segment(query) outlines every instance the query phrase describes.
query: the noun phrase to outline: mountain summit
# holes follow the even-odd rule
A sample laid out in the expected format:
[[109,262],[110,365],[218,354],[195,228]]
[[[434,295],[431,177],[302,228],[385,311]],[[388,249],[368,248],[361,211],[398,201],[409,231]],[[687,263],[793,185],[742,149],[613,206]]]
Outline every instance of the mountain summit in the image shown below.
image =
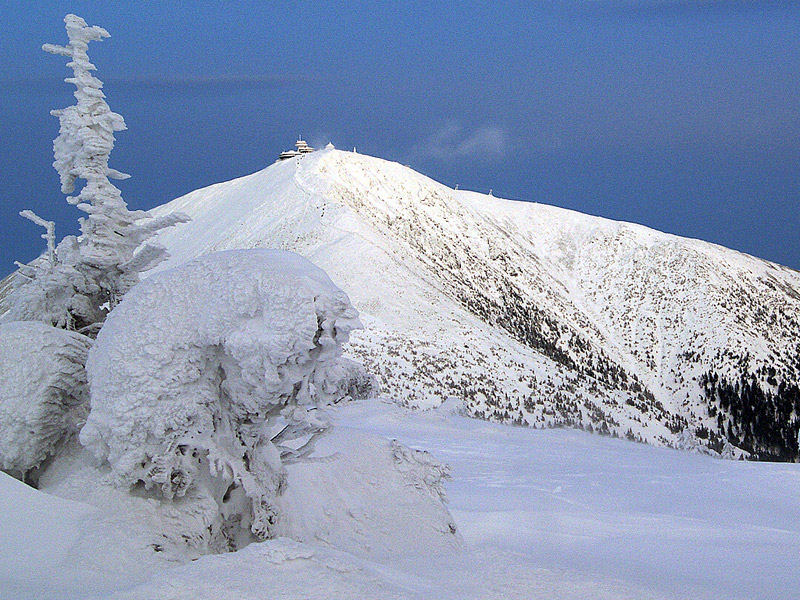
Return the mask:
[[181,210],[192,222],[157,236],[172,256],[163,269],[215,250],[268,247],[298,252],[321,267],[349,294],[367,329],[353,337],[351,351],[379,379],[386,393],[411,405],[429,408],[455,396],[474,417],[534,426],[571,426],[679,448],[700,445],[728,455],[793,461],[797,456],[797,432],[800,422],[800,272],[715,245],[537,203],[513,201],[447,187],[399,164],[331,148],[278,162],[252,175],[197,190],[152,211],[157,215]]

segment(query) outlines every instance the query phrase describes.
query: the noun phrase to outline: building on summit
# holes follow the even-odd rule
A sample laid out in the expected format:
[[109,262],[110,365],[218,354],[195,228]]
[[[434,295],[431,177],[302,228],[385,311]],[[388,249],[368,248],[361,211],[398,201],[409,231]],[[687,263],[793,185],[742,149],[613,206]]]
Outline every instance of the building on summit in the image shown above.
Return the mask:
[[279,160],[284,160],[295,157],[301,156],[305,154],[313,152],[314,148],[309,146],[301,137],[295,144],[296,148],[295,150],[288,150],[284,151],[279,154]]

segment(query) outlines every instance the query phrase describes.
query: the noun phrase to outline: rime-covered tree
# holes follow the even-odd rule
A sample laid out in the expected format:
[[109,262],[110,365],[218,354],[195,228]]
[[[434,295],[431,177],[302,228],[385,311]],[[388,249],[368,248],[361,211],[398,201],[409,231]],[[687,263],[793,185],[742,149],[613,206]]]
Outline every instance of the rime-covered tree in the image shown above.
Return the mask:
[[77,180],[86,181],[77,194],[66,199],[89,216],[80,219],[81,233],[79,238],[67,237],[53,250],[53,225],[28,211],[23,215],[46,227],[49,255],[19,269],[23,280],[10,297],[10,317],[21,320],[41,320],[63,328],[96,332],[106,315],[119,301],[123,294],[139,281],[139,274],[152,268],[168,256],[163,246],[146,242],[161,229],[189,220],[181,212],[154,219],[147,211],[129,211],[118,189],[109,179],[124,179],[129,176],[108,166],[108,160],[114,144],[114,132],[126,129],[123,118],[109,108],[102,90],[102,82],[91,73],[97,69],[89,60],[87,50],[90,41],[100,41],[109,35],[105,29],[89,25],[81,18],[71,14],[64,17],[69,41],[64,47],[45,43],[42,50],[69,58],[67,65],[74,73],[64,81],[75,85],[76,105],[50,112],[60,120],[60,133],[53,143],[55,159],[54,165],[60,176],[62,193],[74,194]]
[[192,544],[219,549],[252,536],[263,539],[279,535],[280,497],[287,484],[286,465],[305,460],[329,425],[316,409],[349,393],[355,380],[367,377],[349,362],[342,364],[341,353],[352,329],[362,327],[347,296],[333,284],[324,272],[297,254],[259,249],[212,253],[146,279],[123,299],[99,334],[86,364],[92,407],[81,434],[81,443],[109,465],[115,480],[125,488],[140,484],[165,502],[182,497],[184,506],[199,502],[205,512],[203,532]]
[[27,321],[0,324],[0,469],[25,481],[35,483],[37,470],[47,458],[55,454],[58,447],[67,436],[77,433],[88,413],[88,390],[84,366],[92,341],[88,338],[76,333],[54,328],[42,323]]

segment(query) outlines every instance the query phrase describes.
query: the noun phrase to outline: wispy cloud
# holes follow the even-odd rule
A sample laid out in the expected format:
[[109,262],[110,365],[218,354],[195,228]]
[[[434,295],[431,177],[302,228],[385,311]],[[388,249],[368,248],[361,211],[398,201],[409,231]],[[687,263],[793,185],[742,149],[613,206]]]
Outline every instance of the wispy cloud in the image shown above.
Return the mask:
[[459,159],[494,161],[504,158],[509,148],[509,135],[503,128],[492,125],[487,125],[472,129],[466,128],[457,121],[448,121],[430,135],[413,149],[412,154],[416,157],[433,159],[444,161]]

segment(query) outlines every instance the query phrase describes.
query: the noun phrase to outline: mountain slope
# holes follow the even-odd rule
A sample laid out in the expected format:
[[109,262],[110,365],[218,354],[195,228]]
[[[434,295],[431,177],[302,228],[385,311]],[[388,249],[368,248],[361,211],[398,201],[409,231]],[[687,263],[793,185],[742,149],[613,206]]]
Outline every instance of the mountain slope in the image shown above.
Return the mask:
[[351,296],[368,329],[353,337],[353,352],[381,381],[387,393],[415,405],[432,406],[452,395],[463,399],[471,415],[532,425],[571,425],[667,445],[694,444],[686,425],[708,446],[722,450],[725,437],[757,458],[795,458],[800,396],[797,391],[800,350],[800,273],[723,248],[540,204],[510,201],[451,189],[398,164],[348,152],[327,149],[296,160],[282,161],[250,176],[198,190],[155,210],[157,214],[181,210],[194,220],[158,236],[173,256],[163,269],[214,250],[267,246],[297,251],[323,268]]

